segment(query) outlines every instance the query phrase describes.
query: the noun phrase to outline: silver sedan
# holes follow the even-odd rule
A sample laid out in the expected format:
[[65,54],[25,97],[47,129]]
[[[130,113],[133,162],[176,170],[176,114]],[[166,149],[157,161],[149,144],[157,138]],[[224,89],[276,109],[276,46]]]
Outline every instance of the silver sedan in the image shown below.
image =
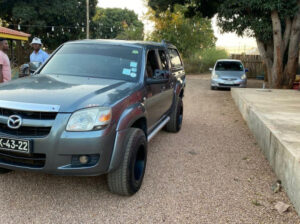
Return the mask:
[[227,88],[226,89],[233,87],[240,87],[245,88],[247,85],[247,77],[246,72],[248,72],[248,69],[245,69],[241,61],[239,60],[223,59],[217,61],[214,67],[214,68],[209,69],[212,71],[211,82],[211,89]]

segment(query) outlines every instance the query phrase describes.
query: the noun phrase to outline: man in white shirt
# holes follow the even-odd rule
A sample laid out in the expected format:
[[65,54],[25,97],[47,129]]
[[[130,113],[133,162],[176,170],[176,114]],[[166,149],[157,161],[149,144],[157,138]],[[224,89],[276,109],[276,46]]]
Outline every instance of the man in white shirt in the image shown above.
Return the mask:
[[41,39],[40,39],[36,37],[32,39],[31,45],[32,46],[34,50],[30,56],[30,62],[39,62],[43,64],[48,58],[49,56],[46,52],[41,49],[42,44]]

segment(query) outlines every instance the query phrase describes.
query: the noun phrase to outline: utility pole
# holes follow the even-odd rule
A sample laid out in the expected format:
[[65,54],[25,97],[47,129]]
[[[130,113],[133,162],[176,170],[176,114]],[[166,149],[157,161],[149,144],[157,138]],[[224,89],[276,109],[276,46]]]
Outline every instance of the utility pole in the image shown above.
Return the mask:
[[89,39],[90,28],[89,19],[89,13],[90,15],[89,10],[89,0],[86,0],[86,9],[87,7],[86,14],[87,12],[86,18],[87,16],[86,21],[86,38]]

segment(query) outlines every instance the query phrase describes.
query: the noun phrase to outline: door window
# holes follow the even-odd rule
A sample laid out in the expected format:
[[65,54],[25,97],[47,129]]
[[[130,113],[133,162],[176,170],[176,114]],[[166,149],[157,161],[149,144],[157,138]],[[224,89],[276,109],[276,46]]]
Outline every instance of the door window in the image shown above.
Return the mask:
[[154,75],[155,70],[159,69],[158,60],[157,62],[156,52],[154,50],[150,50],[148,53],[147,59],[146,70],[147,76],[148,78],[152,78]]
[[159,49],[159,54],[161,62],[162,68],[162,70],[168,70],[168,63],[167,56],[165,52],[166,51],[160,50]]
[[178,51],[175,49],[169,49],[169,52],[171,61],[172,67],[177,68],[182,66],[182,62],[179,55]]

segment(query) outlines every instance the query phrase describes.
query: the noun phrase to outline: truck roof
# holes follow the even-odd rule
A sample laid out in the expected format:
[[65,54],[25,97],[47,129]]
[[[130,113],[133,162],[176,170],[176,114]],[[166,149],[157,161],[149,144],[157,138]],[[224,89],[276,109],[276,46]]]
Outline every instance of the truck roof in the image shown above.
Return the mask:
[[72,41],[66,43],[68,44],[75,44],[79,43],[84,44],[103,44],[114,45],[129,46],[133,46],[145,48],[152,47],[165,47],[176,48],[175,46],[171,44],[164,41],[160,42],[162,43],[157,42],[143,41],[133,41],[121,40],[103,39],[87,39],[85,40]]

